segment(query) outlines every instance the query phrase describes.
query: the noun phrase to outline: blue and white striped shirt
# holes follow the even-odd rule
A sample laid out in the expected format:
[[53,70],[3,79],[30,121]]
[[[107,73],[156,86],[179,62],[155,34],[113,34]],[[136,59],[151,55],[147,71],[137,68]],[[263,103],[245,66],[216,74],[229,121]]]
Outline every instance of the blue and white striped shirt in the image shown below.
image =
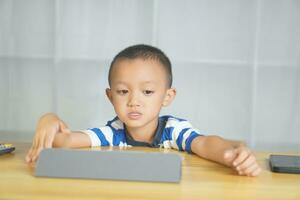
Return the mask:
[[199,136],[204,135],[198,130],[193,128],[191,124],[186,120],[178,118],[171,116],[160,116],[159,119],[159,124],[152,144],[142,142],[134,141],[126,132],[123,122],[118,119],[117,117],[112,120],[107,122],[106,126],[97,128],[93,128],[83,131],[85,133],[90,137],[92,147],[99,146],[130,146],[128,145],[137,146],[142,146],[157,147],[161,146],[165,148],[173,148],[182,151],[186,151],[191,153],[191,144],[194,139]]

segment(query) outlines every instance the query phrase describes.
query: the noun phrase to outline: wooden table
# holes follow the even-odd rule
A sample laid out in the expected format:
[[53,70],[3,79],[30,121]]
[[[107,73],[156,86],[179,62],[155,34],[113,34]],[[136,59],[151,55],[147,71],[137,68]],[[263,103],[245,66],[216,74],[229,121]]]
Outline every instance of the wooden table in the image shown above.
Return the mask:
[[0,156],[0,199],[40,199],[70,199],[74,200],[79,199],[173,199],[171,200],[180,199],[230,199],[261,199],[265,200],[270,199],[274,200],[277,199],[300,199],[300,175],[292,174],[280,174],[270,172],[267,159],[270,153],[257,153],[257,159],[263,169],[262,174],[257,178],[238,176],[232,170],[223,166],[183,152],[178,152],[173,150],[142,148],[133,147],[127,150],[175,152],[183,157],[182,178],[180,184],[172,183],[161,183],[139,182],[99,180],[75,179],[38,178],[34,176],[35,164],[29,165],[25,163],[24,158],[29,148],[30,144],[20,143],[15,143],[16,149],[15,153]]

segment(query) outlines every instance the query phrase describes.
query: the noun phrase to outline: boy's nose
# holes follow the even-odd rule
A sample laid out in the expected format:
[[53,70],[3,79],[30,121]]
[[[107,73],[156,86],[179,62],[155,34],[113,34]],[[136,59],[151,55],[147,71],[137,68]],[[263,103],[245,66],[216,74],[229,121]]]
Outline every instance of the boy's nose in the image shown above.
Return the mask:
[[132,107],[140,106],[140,105],[137,95],[132,94],[130,97],[129,102],[128,100],[127,106]]

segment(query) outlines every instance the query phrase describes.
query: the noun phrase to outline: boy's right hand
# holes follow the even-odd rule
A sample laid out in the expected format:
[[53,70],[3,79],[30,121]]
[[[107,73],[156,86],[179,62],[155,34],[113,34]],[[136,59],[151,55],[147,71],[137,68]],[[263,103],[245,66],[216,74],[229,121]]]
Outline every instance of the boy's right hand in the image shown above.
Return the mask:
[[41,151],[45,148],[52,148],[52,145],[56,134],[61,132],[64,133],[69,133],[70,131],[67,127],[65,123],[58,118],[58,116],[52,113],[49,113],[41,117],[38,123],[32,145],[29,151],[26,156],[26,162],[32,162],[36,161]]

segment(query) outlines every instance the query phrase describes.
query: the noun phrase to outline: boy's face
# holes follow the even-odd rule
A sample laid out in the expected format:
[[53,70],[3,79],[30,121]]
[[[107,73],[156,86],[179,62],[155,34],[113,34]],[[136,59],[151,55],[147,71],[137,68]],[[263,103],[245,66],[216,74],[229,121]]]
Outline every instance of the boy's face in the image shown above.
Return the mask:
[[162,106],[166,106],[169,105],[175,96],[176,92],[174,88],[167,88],[167,76],[164,67],[157,61],[149,59],[148,60],[138,59],[121,59],[114,64],[111,74],[111,88],[106,90],[107,95],[114,107],[116,113],[121,121],[126,124],[127,127],[136,128],[145,126],[151,123],[156,123]]

